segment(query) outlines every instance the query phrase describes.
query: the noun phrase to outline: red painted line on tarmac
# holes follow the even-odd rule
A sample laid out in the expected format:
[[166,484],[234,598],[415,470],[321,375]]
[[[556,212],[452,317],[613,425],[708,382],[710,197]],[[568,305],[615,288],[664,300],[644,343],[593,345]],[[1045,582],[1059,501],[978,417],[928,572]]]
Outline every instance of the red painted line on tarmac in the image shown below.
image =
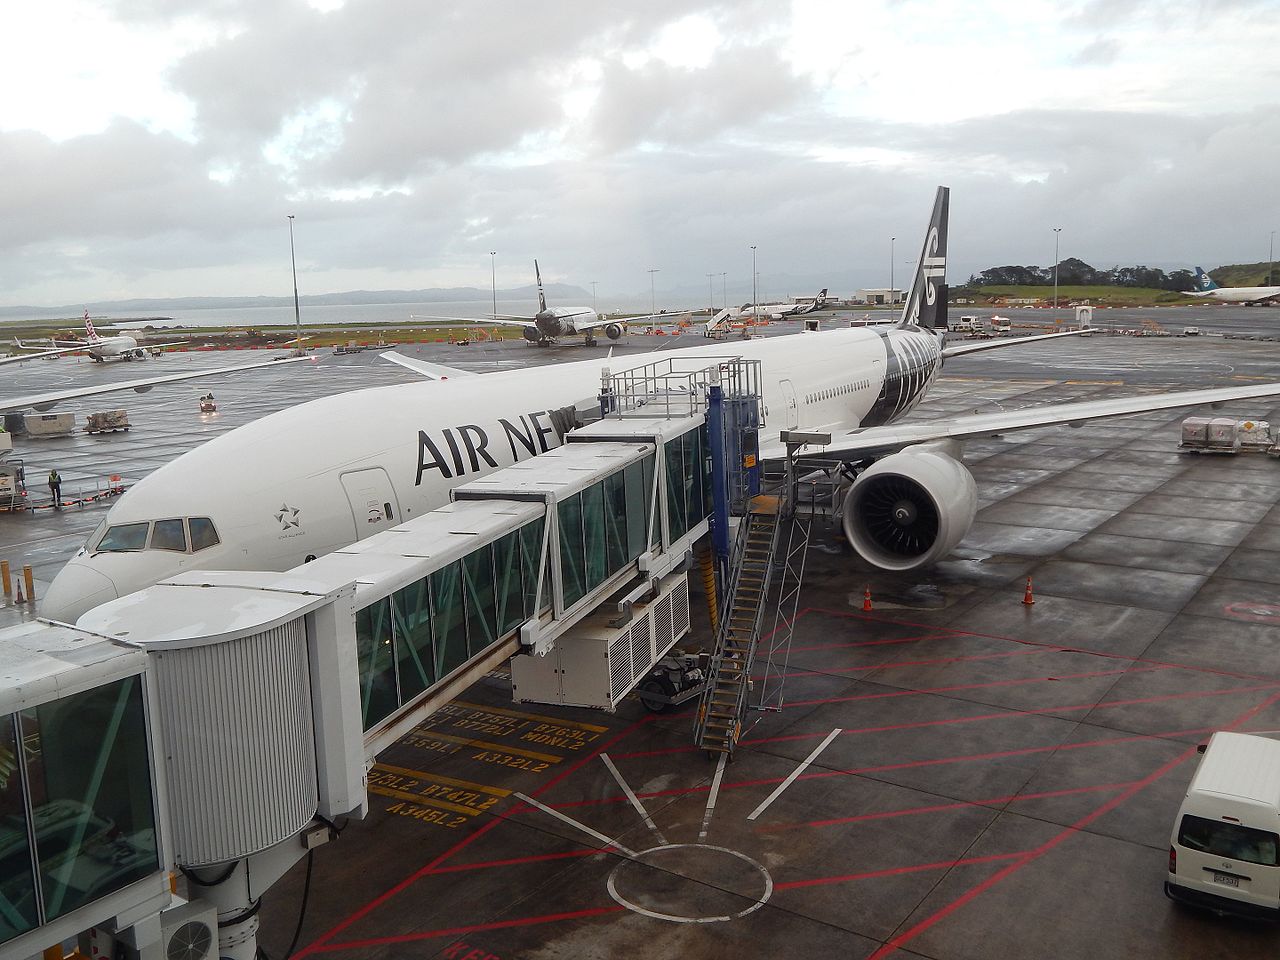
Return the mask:
[[764,833],[779,832],[797,829],[842,825],[860,822],[965,809],[976,807],[1002,807],[1011,803],[1032,800],[1045,799],[1122,789],[1133,785],[1131,781],[1024,794],[1017,794],[972,801],[958,801],[953,803],[924,806],[837,818],[757,827],[757,832]]
[[[1172,667],[1188,671],[1258,681],[1275,680],[1269,677],[1188,664],[1175,661],[1164,661],[1145,658],[1137,658],[1090,648],[1076,644],[1066,645],[952,628],[947,628],[952,630],[955,636],[965,636],[991,639],[1026,646],[1032,646],[1060,652],[1074,652],[1109,659]],[[825,608],[805,608],[804,614],[813,613],[846,619],[867,620],[884,624],[935,630],[935,625],[920,623],[908,620],[869,617],[858,612],[833,610]]]
[[[1200,735],[1217,729],[1212,726],[1144,735],[1136,735],[1075,743],[1057,744],[984,753],[928,759],[841,770],[831,770],[802,774],[796,781],[803,781],[841,776],[851,776],[958,763],[972,762],[1032,755],[1040,753],[1092,748]],[[642,799],[691,795],[707,791],[708,784],[636,794]],[[552,805],[557,809],[562,810],[628,801],[624,795],[587,800],[575,801]],[[721,791],[745,787],[775,785],[783,781],[784,776],[726,783],[721,783]]]
[[[881,960],[907,943],[1006,878],[1060,845],[1067,839],[1091,824],[1161,778],[1196,753],[1196,746],[1192,745],[1145,777],[1063,830],[1041,846],[1025,853],[1012,863],[968,890],[958,898],[884,944],[867,960]],[[1230,730],[1240,726],[1280,699],[1280,693],[1276,693],[1248,710],[1222,729]]]
[[[428,875],[458,852],[501,823],[525,805],[521,804],[511,811],[498,815],[379,896],[369,901],[294,955],[300,958],[319,951],[326,942],[366,916],[423,877]],[[532,796],[538,796],[584,765],[596,756],[632,733],[651,719],[647,715],[633,723],[592,752],[586,755],[536,791]]]
[[1014,686],[1032,683],[1086,679],[1165,670],[1172,667],[1162,666],[1127,667],[1111,670],[1082,672],[1071,674],[1060,674],[968,684],[962,684],[928,688],[921,688],[878,693],[795,701],[784,704],[784,709],[800,707],[902,697]]
[[570,851],[491,861],[483,861],[437,867],[432,871],[432,875],[513,866],[564,859],[586,858],[604,853],[601,849],[583,849]]
[[1025,852],[992,855],[886,869],[861,873],[786,882],[775,884],[774,890],[778,891],[847,882],[859,880],[881,878],[955,867],[1002,861],[1026,856]]
[[607,906],[553,914],[507,920],[384,937],[329,944],[307,949],[314,953],[324,953],[345,950],[352,950],[452,936],[459,936],[474,933],[579,919],[614,913],[627,909],[617,904]]
[[[864,671],[872,671],[914,666],[928,666],[959,663],[976,662],[1025,656],[1034,656],[1044,653],[1043,649],[1012,651],[1001,653],[907,661],[900,661],[850,667],[841,667],[818,671],[791,671],[781,675],[787,678],[810,676],[827,676]],[[753,679],[762,679],[764,675],[754,675]]]
[[[1224,688],[1208,691],[1192,691],[1141,698],[1071,705],[1055,706],[1026,710],[1008,709],[995,712],[914,722],[843,729],[840,736],[856,735],[947,726],[964,723],[1033,717],[1053,717],[1060,714],[1187,699],[1255,692],[1280,686],[1280,681],[1246,687]],[[810,740],[825,736],[826,732],[780,735],[772,737],[740,740],[740,745],[753,746]],[[679,747],[652,753],[678,753],[694,751],[697,747]],[[651,754],[638,753],[625,756],[643,756]]]
[[825,643],[791,647],[792,652],[799,652],[832,649],[849,649],[930,641],[957,637],[956,632],[948,629],[943,632],[932,631],[928,633],[914,636],[847,643]]

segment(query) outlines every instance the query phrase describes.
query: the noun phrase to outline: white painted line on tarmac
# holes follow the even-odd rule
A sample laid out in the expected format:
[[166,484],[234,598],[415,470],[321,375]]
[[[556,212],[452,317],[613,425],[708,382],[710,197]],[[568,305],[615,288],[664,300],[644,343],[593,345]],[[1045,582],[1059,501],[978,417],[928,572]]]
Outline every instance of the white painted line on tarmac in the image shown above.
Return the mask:
[[716,803],[728,754],[723,752],[718,761],[717,766],[710,789],[707,805],[699,836],[700,841],[706,838]]
[[524,794],[517,792],[515,796],[522,801],[581,831],[602,842],[605,846],[614,848],[624,855],[634,859],[636,854],[615,840],[588,827]]
[[754,821],[780,796],[832,741],[836,737],[842,733],[842,728],[835,728],[827,736],[819,746],[815,748],[807,758],[748,816],[748,821]]
[[625,781],[607,753],[601,753],[601,758],[631,803],[648,827],[656,836],[660,844],[666,845],[667,841],[650,816],[636,795]]

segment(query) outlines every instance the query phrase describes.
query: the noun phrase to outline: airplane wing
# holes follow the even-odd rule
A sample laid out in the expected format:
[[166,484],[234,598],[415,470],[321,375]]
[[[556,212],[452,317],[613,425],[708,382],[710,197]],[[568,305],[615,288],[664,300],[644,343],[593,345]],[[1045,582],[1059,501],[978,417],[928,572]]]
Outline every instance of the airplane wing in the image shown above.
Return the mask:
[[493,324],[524,327],[536,324],[536,318],[507,315],[500,315],[480,317],[441,316],[419,315],[411,315],[411,319],[435,321],[451,323],[478,324]]
[[398,364],[419,374],[429,379],[442,379],[477,376],[474,372],[408,357],[394,351],[387,351],[379,354],[379,358]]
[[315,362],[311,357],[286,358],[197,370],[141,379],[74,388],[61,391],[12,397],[0,397],[0,413],[28,408],[47,410],[58,402],[131,389],[140,393],[146,392],[158,385],[205,377],[226,375],[253,369],[306,361]]
[[945,359],[981,351],[1020,345],[1027,343],[1070,336],[1088,335],[1097,332],[1092,328],[1086,328],[1056,333],[1005,339],[995,339],[965,343],[943,348],[942,355]]
[[[853,460],[894,452],[912,444],[949,439],[958,440],[989,438],[1015,431],[1062,424],[1077,426],[1094,419],[1135,415],[1155,411],[1205,405],[1216,405],[1233,401],[1280,396],[1280,382],[1241,387],[1216,388],[1102,400],[1081,401],[916,423],[905,423],[834,433],[830,445],[812,448],[811,452],[840,459]],[[786,454],[781,443],[773,443],[761,454],[767,459],[779,458]]]
[[21,355],[13,355],[0,358],[0,365],[38,358],[59,355],[65,353],[72,352],[79,349],[83,349],[82,345],[81,347],[67,347],[45,350],[40,352]]

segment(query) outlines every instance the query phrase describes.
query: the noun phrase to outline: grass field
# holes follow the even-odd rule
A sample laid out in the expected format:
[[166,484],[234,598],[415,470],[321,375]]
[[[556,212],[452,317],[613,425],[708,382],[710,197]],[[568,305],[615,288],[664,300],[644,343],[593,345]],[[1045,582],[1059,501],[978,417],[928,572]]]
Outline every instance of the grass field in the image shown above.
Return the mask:
[[[1070,302],[1087,300],[1096,305],[1146,306],[1151,305],[1177,305],[1199,302],[1194,298],[1175,292],[1149,288],[1135,288],[1112,286],[1079,286],[1059,285],[1058,290],[1058,299],[1060,306]],[[951,294],[960,297],[973,297],[990,301],[1019,298],[1036,298],[1051,303],[1055,288],[1051,285],[1036,286],[1003,285],[952,289]]]

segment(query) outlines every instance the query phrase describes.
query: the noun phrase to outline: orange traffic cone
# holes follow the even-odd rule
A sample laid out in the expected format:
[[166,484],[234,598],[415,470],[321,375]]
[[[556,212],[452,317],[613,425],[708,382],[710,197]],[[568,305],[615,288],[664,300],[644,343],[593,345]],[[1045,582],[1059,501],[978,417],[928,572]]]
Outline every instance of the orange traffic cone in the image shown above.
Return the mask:
[[864,598],[862,608],[862,612],[871,612],[873,609],[871,592],[868,584],[864,592]]
[[1024,597],[1022,601],[1024,605],[1031,605],[1035,603],[1032,588],[1032,577],[1027,577]]
[[20,604],[24,604],[26,601],[24,596],[21,582],[19,581],[16,585],[16,594],[15,603]]

